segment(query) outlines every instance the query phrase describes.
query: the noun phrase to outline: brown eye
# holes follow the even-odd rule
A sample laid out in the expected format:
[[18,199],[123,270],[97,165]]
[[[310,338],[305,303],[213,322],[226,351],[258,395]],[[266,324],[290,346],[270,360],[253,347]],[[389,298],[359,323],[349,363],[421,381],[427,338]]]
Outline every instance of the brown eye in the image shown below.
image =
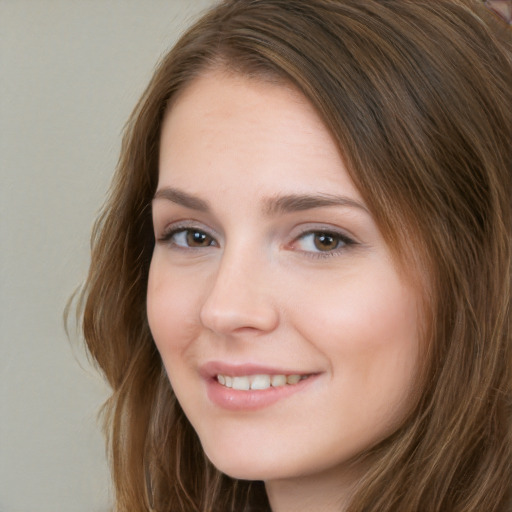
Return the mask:
[[344,234],[331,231],[308,231],[295,240],[293,245],[295,249],[305,253],[310,253],[310,255],[325,255],[325,256],[337,254],[347,248],[356,244],[353,240]]
[[218,246],[214,238],[206,233],[204,231],[192,228],[177,228],[165,234],[161,237],[160,241],[171,245],[177,247],[185,249],[192,248],[206,248],[212,246]]
[[213,245],[213,238],[201,231],[189,229],[185,230],[186,236],[186,245],[190,247],[207,247]]
[[334,234],[328,233],[313,233],[313,241],[315,248],[319,251],[330,251],[334,250],[338,248],[341,242],[340,237]]

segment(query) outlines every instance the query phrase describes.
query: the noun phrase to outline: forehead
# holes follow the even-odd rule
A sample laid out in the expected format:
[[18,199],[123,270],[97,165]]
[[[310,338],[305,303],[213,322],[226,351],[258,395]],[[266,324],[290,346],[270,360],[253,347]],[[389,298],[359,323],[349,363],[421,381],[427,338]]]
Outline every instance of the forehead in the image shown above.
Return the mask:
[[341,179],[345,182],[343,186],[358,195],[346,171],[341,154],[331,134],[307,99],[291,85],[247,77],[220,70],[214,70],[201,75],[180,93],[166,113],[161,136],[159,165],[160,169],[160,183],[173,186],[196,179],[199,175],[205,178],[215,173],[219,180],[244,180],[248,183],[266,179],[270,185],[280,178],[287,182],[290,192],[304,192],[318,186],[321,180],[327,188],[339,187]]

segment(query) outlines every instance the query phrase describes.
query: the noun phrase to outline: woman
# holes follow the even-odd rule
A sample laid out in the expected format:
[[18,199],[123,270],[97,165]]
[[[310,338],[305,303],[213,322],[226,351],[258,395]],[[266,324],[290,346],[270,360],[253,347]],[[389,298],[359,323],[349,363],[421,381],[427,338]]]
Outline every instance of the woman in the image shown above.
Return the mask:
[[512,350],[510,329],[512,62],[510,31],[480,4],[469,0],[305,0],[227,0],[206,13],[164,58],[130,119],[110,197],[94,229],[91,269],[83,293],[83,329],[88,348],[114,389],[105,414],[118,510],[193,511],[291,510],[404,511],[509,511],[512,450],[511,414]]

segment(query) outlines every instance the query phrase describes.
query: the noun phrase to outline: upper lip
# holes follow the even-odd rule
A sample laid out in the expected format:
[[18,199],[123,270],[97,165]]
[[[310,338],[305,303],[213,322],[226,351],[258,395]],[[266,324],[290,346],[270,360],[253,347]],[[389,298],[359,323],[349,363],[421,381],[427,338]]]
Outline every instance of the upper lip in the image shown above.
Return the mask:
[[200,366],[200,373],[203,377],[208,379],[220,375],[236,376],[263,375],[310,375],[318,372],[305,371],[280,367],[273,367],[262,364],[252,363],[231,363],[219,361],[211,361]]

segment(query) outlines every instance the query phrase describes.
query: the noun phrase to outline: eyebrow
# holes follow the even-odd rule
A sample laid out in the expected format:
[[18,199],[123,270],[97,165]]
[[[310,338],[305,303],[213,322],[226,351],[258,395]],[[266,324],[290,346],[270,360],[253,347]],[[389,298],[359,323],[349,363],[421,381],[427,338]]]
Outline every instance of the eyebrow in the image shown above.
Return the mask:
[[368,209],[361,203],[348,197],[321,193],[322,194],[294,194],[272,197],[265,200],[264,212],[270,216],[280,213],[286,213],[307,210],[317,208],[333,206],[340,206],[357,208],[369,213]]
[[152,200],[159,199],[165,199],[182,206],[203,212],[209,212],[210,208],[208,202],[197,197],[175,188],[166,187],[157,190]]
[[[367,213],[369,212],[365,205],[349,197],[322,193],[318,194],[291,194],[266,198],[264,201],[263,211],[265,215],[272,216],[282,213],[289,213],[325,207],[338,206],[358,208]],[[210,206],[208,202],[195,196],[178,189],[170,187],[164,187],[156,191],[153,199],[165,199],[187,208],[207,213],[211,210]]]

